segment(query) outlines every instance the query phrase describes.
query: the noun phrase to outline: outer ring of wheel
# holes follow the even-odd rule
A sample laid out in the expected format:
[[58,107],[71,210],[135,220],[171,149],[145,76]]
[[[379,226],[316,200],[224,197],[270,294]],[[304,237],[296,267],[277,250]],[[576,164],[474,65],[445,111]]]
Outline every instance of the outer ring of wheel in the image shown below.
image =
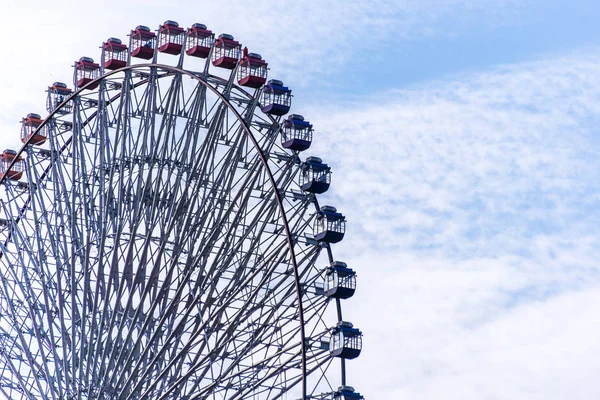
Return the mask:
[[[248,125],[228,99],[199,75],[178,67],[163,64],[151,63],[129,65],[107,73],[86,84],[72,93],[69,97],[64,100],[62,104],[52,111],[34,132],[17,153],[17,155],[6,171],[10,170],[17,159],[24,152],[25,148],[29,145],[33,138],[52,118],[62,106],[73,99],[89,86],[100,82],[106,78],[121,72],[125,72],[140,68],[161,69],[173,73],[180,73],[196,80],[214,93],[230,110],[236,117],[240,123],[246,135],[250,140],[257,151],[263,165],[270,181],[277,201],[291,256],[291,260],[294,272],[300,329],[302,356],[302,398],[305,399],[307,395],[307,386],[306,339],[304,325],[304,314],[302,300],[302,291],[296,257],[294,249],[294,241],[292,237],[284,207],[282,194],[278,189],[272,172],[269,167],[267,158],[263,152]],[[0,180],[1,185],[6,179],[7,174],[3,174]],[[65,147],[71,142],[72,137],[65,142]],[[24,212],[28,204],[28,200],[22,208]],[[4,254],[0,252],[0,260]],[[20,217],[14,222],[18,223]]]

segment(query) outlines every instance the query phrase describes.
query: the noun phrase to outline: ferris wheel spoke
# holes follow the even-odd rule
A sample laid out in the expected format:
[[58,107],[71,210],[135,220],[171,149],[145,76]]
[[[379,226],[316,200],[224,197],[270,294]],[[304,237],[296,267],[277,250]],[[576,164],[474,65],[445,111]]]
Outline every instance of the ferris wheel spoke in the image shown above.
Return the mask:
[[[21,277],[16,279],[19,285],[20,290],[26,297],[27,309],[28,315],[23,321],[23,326],[19,328],[22,332],[27,334],[30,338],[28,345],[28,352],[40,360],[42,365],[37,365],[38,370],[35,372],[40,378],[49,381],[51,376],[47,360],[50,355],[45,352],[51,349],[55,356],[55,350],[54,343],[48,340],[47,334],[43,326],[43,318],[40,312],[45,308],[42,305],[40,298],[44,298],[46,307],[48,306],[47,299],[46,284],[41,273],[35,273],[30,275],[29,271],[41,272],[38,265],[33,257],[28,257],[29,263],[24,259],[24,253],[31,254],[31,250],[28,245],[28,241],[21,235],[21,230],[15,230],[16,233],[14,237],[15,244],[19,246],[18,257],[18,264],[23,266]],[[53,389],[51,392],[53,398],[55,397]]]
[[[302,346],[297,342],[296,344],[271,355],[268,357],[259,361],[254,364],[238,370],[229,375],[223,375],[216,380],[210,385],[205,387],[199,391],[194,391],[197,395],[191,398],[199,398],[213,391],[219,391],[218,386],[222,386],[225,392],[223,395],[225,396],[227,391],[233,386],[232,382],[237,378],[246,377],[245,382],[255,382],[255,387],[249,390],[250,392],[261,385],[263,381],[270,379],[269,373],[261,379],[259,379],[257,370],[265,370],[264,366],[267,362],[274,361],[278,363],[278,368],[273,371],[278,374],[283,369],[290,364],[297,364],[298,360],[297,357],[302,353],[297,349]],[[248,389],[243,386],[237,390],[235,395],[229,398],[237,398],[242,391]],[[289,355],[288,359],[282,362],[277,361],[284,355]],[[268,368],[267,371],[272,371]]]
[[[45,300],[46,314],[48,321],[48,331],[53,350],[52,351],[56,367],[59,393],[61,396],[64,390],[62,376],[65,372],[65,381],[67,380],[64,365],[67,359],[67,345],[63,346],[63,356],[61,360],[58,354],[59,352],[57,344],[60,340],[63,343],[69,343],[65,340],[64,331],[66,318],[63,312],[63,318],[60,318],[61,324],[57,323],[59,319],[55,317],[62,313],[60,305],[62,296],[59,292],[62,279],[58,278],[60,274],[59,263],[54,264],[56,268],[55,272],[51,270],[48,255],[56,255],[60,261],[59,253],[62,249],[54,245],[57,235],[52,233],[54,228],[50,228],[44,234],[45,240],[37,243],[53,243],[49,248],[41,249],[40,254],[44,254],[44,258],[39,266],[47,265],[47,270],[46,275],[53,283],[42,283]],[[44,222],[50,227],[57,226],[50,223],[48,217],[50,213],[45,210],[39,212]],[[59,307],[54,303],[49,300],[50,298],[59,299]],[[32,205],[34,208],[43,201],[34,201]],[[62,368],[57,367],[62,364]]]
[[[312,328],[309,332],[308,337],[313,340],[317,340],[324,336],[327,332],[329,328],[321,315],[317,314],[317,312],[323,312],[327,304],[327,299],[321,299],[317,298],[316,297],[317,301],[310,301],[305,302],[307,305],[307,309],[310,309],[315,312],[306,321],[308,326],[313,324]],[[317,331],[320,329],[320,332]]]
[[[136,311],[136,315],[133,318],[134,323],[137,319],[137,316],[141,309],[142,308],[138,308]],[[129,302],[125,308],[127,309],[130,309],[130,304]],[[141,298],[142,305],[144,302],[144,295],[142,295],[142,300]],[[129,334],[126,339],[127,341],[129,338]],[[155,261],[153,264],[156,265],[157,265]],[[160,300],[160,298],[156,299],[159,300]],[[159,259],[161,258],[156,258]],[[111,357],[112,359],[112,356]]]
[[[4,355],[5,363],[11,376],[17,379],[16,386],[12,382],[7,385],[11,390],[18,392],[26,397],[31,400],[35,400],[34,393],[31,392],[32,384],[25,380],[21,373],[21,369],[14,365],[11,358],[6,355],[6,350],[0,348],[0,354]],[[7,399],[11,398],[12,400],[13,396],[6,396]],[[20,364],[24,364],[21,361]],[[4,377],[4,373],[2,376]]]
[[313,219],[313,215],[307,215],[309,211],[306,203],[301,203],[295,206],[290,207],[291,212],[294,217],[290,219],[290,230],[298,239],[301,233],[306,232],[306,230],[311,224]]
[[[122,346],[119,337],[123,329],[129,310],[128,305],[122,306],[122,296],[125,291],[126,281],[131,274],[130,266],[133,262],[133,254],[136,250],[141,253],[142,260],[146,256],[149,246],[148,236],[144,239],[145,246],[141,249],[136,249],[136,242],[132,240],[128,240],[127,253],[123,260],[126,267],[122,275],[122,277],[115,300],[115,306],[113,310],[110,323],[107,330],[110,332],[116,328],[117,336],[110,334],[106,336],[106,343],[101,358],[103,367],[100,371],[106,378],[106,374],[110,373],[113,366],[113,359],[115,352],[121,351]],[[120,313],[120,320],[116,320],[119,318]]]
[[[27,314],[23,322],[24,330],[28,320],[35,324],[35,318],[41,319],[38,307],[34,306],[39,303],[39,298],[41,294],[41,288],[43,285],[43,280],[35,274],[30,274],[29,270],[40,271],[36,260],[31,256],[32,251],[18,226],[14,222],[11,226],[11,244],[0,245],[0,247],[5,257],[14,258],[14,262],[7,269],[11,276],[7,276],[1,271],[2,282],[6,285],[9,281],[13,281],[6,287],[19,288],[18,293],[25,296],[25,299],[20,301],[23,304],[27,304],[26,313]],[[11,245],[15,245],[15,251],[13,252],[7,247]],[[10,292],[5,292],[6,299],[11,298]],[[17,299],[20,297],[16,296],[13,298]],[[0,318],[2,313],[0,311]]]
[[[202,315],[202,314],[201,313],[201,315]],[[168,340],[168,339],[167,338],[167,340]]]
[[[1,385],[0,383],[0,394],[3,394],[5,398],[9,399],[15,397],[8,392],[4,389],[5,386],[9,386],[11,384],[4,382],[3,381]],[[0,379],[4,379],[2,378],[0,378]],[[12,387],[11,388],[12,390]]]
[[[301,382],[302,382],[303,378],[302,374],[297,371],[300,369],[298,360],[292,358],[287,361],[282,363],[273,371],[268,375],[264,377],[249,388],[242,388],[229,398],[231,400],[238,398],[244,398],[262,387],[259,393],[269,392],[268,399],[277,399],[281,397]],[[280,382],[282,389],[273,395],[271,395],[277,386],[276,384],[264,385],[277,375],[285,378],[284,382]],[[315,365],[312,369],[308,369],[308,373],[312,373],[329,360],[328,358],[323,358],[321,359],[314,359]],[[288,372],[296,371],[294,374],[288,374]]]
[[[15,354],[16,358],[19,362],[19,367],[16,369],[10,358],[4,355],[5,361],[9,365],[9,369],[20,377],[26,375],[30,379],[32,376],[34,382],[31,383],[31,388],[35,387],[40,393],[44,393],[41,383],[39,379],[38,370],[39,366],[35,362],[37,354],[36,353],[42,349],[32,349],[31,343],[34,335],[31,327],[26,323],[30,320],[31,304],[22,304],[18,307],[22,309],[20,314],[12,301],[8,301],[8,311],[10,314],[10,321],[13,328],[10,333],[17,336],[18,340],[15,339],[13,343],[13,349],[19,349],[22,354]],[[6,277],[2,274],[0,277],[1,286],[5,298],[10,299],[10,291],[8,286]],[[27,293],[17,278],[12,283],[18,285],[21,293]],[[22,386],[24,390],[30,390],[26,386]],[[29,342],[26,338],[25,335],[30,337]]]
[[[80,361],[81,365],[86,365],[85,372],[85,377],[80,375],[80,379],[84,382],[90,382],[91,364],[94,364],[94,370],[97,363],[85,362],[85,360],[92,360],[93,343],[101,340],[100,336],[97,331],[99,322],[97,318],[99,307],[100,297],[102,288],[106,286],[104,274],[104,264],[101,260],[103,259],[108,229],[107,225],[110,218],[110,209],[98,208],[97,227],[98,234],[99,250],[96,257],[91,257],[91,238],[88,238],[86,256],[82,267],[87,271],[91,270],[95,265],[97,267],[95,287],[93,291],[93,297],[90,301],[91,305],[91,309],[88,314],[91,321],[87,324],[89,325],[90,339],[88,342],[87,351],[80,351]],[[99,155],[101,166],[105,165],[110,157],[110,150],[109,141],[107,136],[108,132],[104,132],[100,137],[101,141]],[[120,102],[114,118],[117,122],[116,132],[120,132],[123,115],[126,114],[129,108],[129,102]],[[112,193],[107,190],[104,179],[99,179],[99,189],[97,195],[101,204],[107,204]],[[129,77],[127,75],[121,88],[120,98],[129,90]],[[82,328],[82,335],[85,335],[85,328]],[[127,129],[126,120],[123,129]],[[114,174],[114,166],[111,170],[111,174]],[[119,144],[115,142],[114,149]],[[91,390],[88,383],[88,392]],[[93,198],[90,203],[94,204]],[[90,287],[89,292],[92,291]]]
[[[161,185],[160,178],[161,180],[161,174],[157,173],[154,177],[150,174],[148,174],[147,182],[145,187],[152,186],[156,187]],[[150,223],[156,219],[156,214],[157,212],[155,207],[152,213],[147,220],[147,224],[145,229],[147,233],[151,231]],[[152,200],[155,204],[159,199],[157,197],[161,191],[157,190],[153,195],[154,198]],[[129,281],[127,286],[131,286],[131,282]],[[132,272],[128,272],[127,275],[130,276]],[[156,153],[155,155],[151,157],[156,157]],[[160,146],[156,146],[157,148]],[[141,184],[141,179],[140,182]]]
[[[235,246],[241,247],[244,243],[244,240],[252,233],[252,229],[255,228],[259,222],[262,222],[262,229],[274,215],[276,210],[272,202],[266,201],[262,203],[261,208],[256,212],[252,222],[248,225],[244,226],[245,230],[244,234],[239,239]],[[220,256],[229,254],[230,258],[235,256],[234,252],[227,253],[228,248],[231,244],[231,241],[224,240],[222,245],[219,248],[219,252],[216,256],[213,262],[213,268],[219,263],[223,263]],[[242,221],[242,218],[245,216],[243,207],[239,207],[238,210],[229,227],[229,232],[235,232],[235,230]],[[243,201],[247,202],[251,193],[249,191]],[[226,261],[223,265],[229,265]],[[254,242],[257,243],[256,239]]]
[[[223,352],[227,346],[227,344],[235,343],[232,336],[234,329],[228,330],[228,335],[222,336],[214,349],[211,349],[211,354],[219,354]],[[237,310],[237,315],[235,320],[229,320],[227,325],[234,327],[238,325],[240,320],[243,316],[243,310],[248,309],[250,298],[247,302],[246,307],[242,306]],[[207,354],[200,362],[196,364],[196,367],[191,368],[186,376],[190,376],[204,363],[210,360],[211,356],[210,358]],[[221,371],[220,376],[229,372],[230,371]],[[234,301],[234,297],[232,297],[232,301]]]
[[[10,375],[5,392],[17,397],[87,400],[114,397],[133,400],[139,398],[281,398],[287,393],[314,393],[322,385],[333,392],[327,376],[331,360],[326,337],[333,304],[323,292],[324,270],[317,266],[323,257],[333,258],[330,245],[310,239],[318,203],[314,195],[296,190],[301,169],[300,152],[279,145],[282,115],[263,114],[269,91],[254,81],[245,88],[235,81],[250,70],[246,57],[223,78],[208,73],[208,66],[217,63],[211,47],[203,73],[184,72],[182,51],[176,68],[156,63],[160,39],[164,45],[163,26],[154,38],[148,42],[154,55],[150,64],[128,65],[145,28],[133,32],[125,68],[109,71],[103,68],[112,55],[106,49],[119,41],[111,38],[103,47],[101,78],[74,93],[57,84],[49,89],[47,106],[51,116],[21,151],[27,153],[26,184],[4,179],[8,201],[1,207],[0,238],[0,345],[10,344],[11,353],[0,352],[0,367]],[[76,67],[77,89],[95,77]],[[24,119],[22,136],[30,132],[36,113]],[[183,49],[195,38],[192,34],[183,41]],[[233,58],[242,46],[234,40]],[[84,58],[75,65],[95,65]],[[217,41],[226,41],[231,35],[222,35]],[[319,379],[307,380],[314,371]]]
[[[118,269],[117,265],[120,260],[118,251],[114,251],[110,277],[107,291],[110,292],[114,284],[116,295],[115,304],[119,304],[127,278],[130,274],[125,271],[119,283],[115,279],[118,274]],[[134,223],[130,238],[128,242],[129,254],[124,261],[126,268],[131,268],[131,253],[134,247],[136,231],[141,225]],[[154,124],[154,113],[148,112],[147,115],[152,117],[143,120],[147,122],[139,124],[141,130],[153,130]],[[152,109],[155,95],[153,90],[145,90],[146,109]],[[138,135],[134,142],[136,147],[142,148],[133,154],[143,154],[147,144],[145,141],[140,141],[141,137],[146,137],[146,135]],[[109,328],[115,326],[117,313],[113,312],[110,318]],[[119,230],[115,239],[115,245],[118,246],[122,234]],[[106,350],[110,347],[110,334],[107,338],[109,344],[103,348],[102,354],[106,354]],[[107,315],[108,307],[109,302],[105,302],[103,315]],[[137,184],[138,192],[143,180],[139,179]],[[150,80],[156,79],[154,70]],[[101,348],[97,347],[96,354],[99,354]],[[101,374],[108,369],[104,368],[100,370]],[[140,217],[134,216],[134,221]],[[152,179],[150,173],[148,179]],[[140,215],[139,211],[134,214]],[[102,331],[103,326],[99,327]],[[122,317],[125,318],[125,312]],[[104,317],[101,322],[104,323]],[[97,344],[100,345],[100,340]]]
[[[316,390],[320,385],[323,380],[326,382],[328,388],[332,391],[334,390],[334,387],[329,380],[327,376],[326,371],[333,362],[335,358],[328,356],[327,359],[328,362],[319,364],[315,367],[315,370],[319,369],[321,372],[321,374],[316,382],[311,386],[314,386],[313,390],[310,392],[310,396],[314,396]],[[318,354],[311,350],[314,354],[314,358],[318,358]],[[321,354],[326,353],[321,350]]]
[[[196,336],[199,334],[197,333],[202,333],[202,330],[205,329],[206,323],[208,322],[205,322],[201,328],[194,333],[194,336]],[[221,313],[219,312],[212,314],[218,317]],[[219,308],[224,309],[222,308],[226,306],[226,303]],[[194,340],[194,338],[193,336],[191,340]],[[204,313],[199,314],[202,315],[204,315]],[[189,345],[190,344],[186,345],[189,346]],[[168,338],[167,341],[168,343]],[[158,354],[157,357],[159,356]],[[190,342],[191,344],[191,341]]]
[[[105,108],[106,104],[102,89],[99,96],[98,106],[94,123],[84,125],[85,120],[76,125],[73,146],[73,162],[72,167],[73,185],[71,189],[72,203],[77,206],[77,211],[73,214],[70,222],[71,230],[71,254],[70,258],[71,294],[71,307],[76,317],[71,325],[71,333],[74,343],[74,351],[72,351],[72,361],[73,387],[77,379],[80,383],[84,374],[84,369],[83,357],[90,344],[87,331],[88,322],[87,315],[88,301],[91,302],[90,271],[89,265],[91,247],[87,244],[98,240],[101,234],[98,230],[97,225],[93,220],[94,206],[94,201],[84,201],[85,198],[91,199],[95,196],[93,186],[87,183],[87,178],[92,172],[89,168],[91,164],[86,160],[95,159],[98,153],[102,151],[102,140],[105,135],[104,131],[106,114]],[[76,274],[81,264],[82,274]],[[77,390],[77,396],[81,399],[81,393]],[[79,338],[78,343],[74,338]],[[76,279],[78,275],[80,279]]]
[[[247,321],[252,319],[249,317],[256,308],[260,309],[263,308],[258,305],[251,307],[248,305],[245,307],[243,306],[238,309],[242,310],[239,315],[239,319],[243,319]],[[280,304],[275,304],[271,309],[270,314],[274,314],[276,310],[281,309],[281,305],[285,303],[286,298],[282,297],[280,300]],[[265,329],[268,325],[270,319],[269,315],[265,318],[263,314],[259,319],[263,319],[265,321],[262,325],[263,332],[268,333],[266,329]],[[255,334],[253,340],[260,344],[262,338],[260,335],[260,328],[255,331]],[[225,343],[236,343],[235,338],[227,337],[223,339]],[[246,353],[250,350],[253,350],[255,354],[259,349],[248,347],[250,348],[246,348]],[[248,355],[241,352],[237,351],[240,357]],[[288,296],[293,295],[293,289],[291,292],[288,287]],[[286,326],[285,324],[281,324],[277,327],[280,329]],[[245,315],[242,311],[244,310],[251,310]],[[263,286],[265,282],[263,282],[258,286]],[[235,322],[230,325],[236,326]],[[273,290],[277,290],[274,287]],[[243,340],[242,343],[246,343]],[[256,300],[253,301],[256,303]],[[223,372],[220,373],[223,375]]]

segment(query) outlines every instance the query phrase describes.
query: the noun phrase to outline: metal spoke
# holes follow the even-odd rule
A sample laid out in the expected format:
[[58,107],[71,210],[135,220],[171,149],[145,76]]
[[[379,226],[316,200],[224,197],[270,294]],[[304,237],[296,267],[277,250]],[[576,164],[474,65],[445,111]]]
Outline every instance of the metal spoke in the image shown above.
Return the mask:
[[[0,396],[17,399],[165,399],[306,398],[317,393],[333,393],[332,382],[345,382],[344,359],[341,378],[331,365],[337,364],[327,349],[329,329],[341,319],[341,300],[332,301],[322,293],[323,269],[333,261],[332,245],[311,239],[319,205],[315,194],[301,192],[298,186],[301,163],[299,152],[281,146],[281,116],[262,113],[262,90],[237,85],[238,67],[219,74],[211,68],[214,47],[199,73],[182,69],[189,57],[181,52],[174,67],[160,63],[159,41],[155,39],[151,63],[137,65],[129,52],[127,66],[114,70],[104,69],[107,53],[102,54],[101,76],[78,84],[76,90],[50,102],[49,114],[35,130],[48,136],[42,144],[28,137],[16,157],[26,157],[24,176],[18,183],[2,175],[0,205]],[[192,37],[182,40],[184,50]],[[76,63],[75,80],[81,79]]]

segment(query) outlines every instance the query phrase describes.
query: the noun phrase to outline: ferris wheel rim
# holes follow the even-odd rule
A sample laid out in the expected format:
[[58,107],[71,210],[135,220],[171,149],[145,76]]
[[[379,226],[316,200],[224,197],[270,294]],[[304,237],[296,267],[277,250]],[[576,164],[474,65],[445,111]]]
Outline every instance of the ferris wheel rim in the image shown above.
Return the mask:
[[[78,158],[68,161],[72,155],[69,149],[81,145],[77,142],[94,140],[96,126],[106,127],[107,121],[102,113],[113,107],[113,101],[120,107],[120,103],[135,95],[136,88],[145,85],[159,87],[158,80],[164,77],[166,81],[178,81],[181,85],[181,77],[185,75],[195,79],[204,96],[207,87],[217,98],[212,107],[220,103],[219,109],[226,114],[230,113],[236,116],[232,120],[238,125],[237,129],[241,128],[237,134],[243,140],[252,142],[251,148],[246,142],[243,146],[257,152],[254,166],[259,166],[270,182],[271,190],[264,190],[271,204],[269,210],[279,210],[282,219],[274,218],[275,224],[279,219],[283,226],[279,225],[278,229],[281,248],[288,248],[290,252],[285,260],[288,265],[287,273],[290,278],[293,269],[296,302],[293,301],[294,291],[289,280],[286,286],[290,309],[295,309],[297,314],[288,318],[292,326],[297,326],[299,321],[299,329],[294,332],[295,340],[301,335],[301,341],[296,345],[295,366],[294,380],[286,380],[282,391],[274,398],[280,398],[292,388],[294,393],[299,393],[298,387],[301,380],[302,386],[303,399],[313,398],[322,400],[333,398],[337,399],[340,394],[346,398],[340,386],[337,392],[324,374],[335,357],[340,357],[342,365],[342,384],[345,385],[345,358],[333,353],[332,346],[329,346],[326,337],[327,332],[331,332],[333,328],[329,328],[321,334],[315,335],[317,326],[327,324],[323,317],[326,309],[331,300],[337,303],[338,315],[338,321],[342,321],[340,297],[331,294],[328,288],[324,294],[323,287],[328,287],[326,283],[319,284],[316,278],[324,276],[326,270],[332,269],[331,265],[325,269],[318,267],[316,262],[322,254],[322,250],[326,249],[330,265],[334,259],[329,239],[316,238],[311,232],[307,222],[319,215],[319,203],[316,195],[326,190],[320,191],[306,189],[302,183],[298,184],[302,192],[293,189],[290,185],[295,179],[297,172],[293,167],[304,165],[299,157],[300,151],[304,150],[310,146],[311,134],[307,147],[300,149],[284,142],[284,128],[280,118],[289,111],[290,103],[287,103],[287,111],[271,112],[271,108],[265,108],[265,104],[273,104],[265,96],[263,101],[263,89],[269,87],[263,81],[264,87],[246,85],[240,80],[239,70],[242,61],[239,57],[232,70],[228,81],[220,74],[214,75],[208,73],[212,58],[212,65],[219,66],[212,57],[213,52],[216,48],[214,44],[214,33],[208,31],[212,35],[208,45],[210,49],[208,57],[198,56],[206,59],[203,73],[201,68],[195,71],[183,69],[184,52],[179,53],[179,61],[172,65],[157,62],[159,52],[166,51],[160,47],[158,38],[154,39],[153,57],[139,57],[145,59],[152,58],[145,63],[133,64],[133,48],[131,34],[129,41],[129,47],[122,46],[126,52],[126,62],[122,57],[118,58],[123,61],[122,67],[117,69],[106,67],[105,53],[106,49],[103,41],[100,67],[96,64],[97,72],[81,80],[78,73],[77,60],[73,74],[75,90],[68,89],[70,95],[60,96],[60,100],[56,100],[56,93],[53,98],[50,90],[55,87],[49,88],[48,101],[55,102],[50,107],[48,102],[46,108],[49,113],[39,126],[33,130],[25,131],[25,124],[22,129],[21,140],[23,144],[14,160],[3,164],[5,171],[27,167],[27,176],[28,183],[16,182],[19,178],[10,177],[5,173],[0,174],[0,184],[7,183],[6,189],[12,193],[24,193],[8,199],[11,210],[8,220],[2,220],[2,224],[9,223],[16,228],[14,235],[17,242],[23,234],[17,225],[29,227],[32,219],[27,215],[30,211],[36,215],[36,197],[40,195],[37,183],[41,183],[41,188],[46,188],[45,180],[52,182],[51,168],[56,164],[73,162],[80,170],[85,171],[88,167],[82,164],[74,161]],[[44,134],[43,128],[47,130],[46,135],[51,137],[48,132],[56,130],[59,135],[67,134],[58,140],[58,147],[51,141],[51,153],[43,147],[39,152],[35,151],[33,145],[42,145],[44,141],[35,142],[34,138],[40,131]],[[313,382],[310,383],[311,393],[307,396],[307,386],[308,376],[318,369],[322,370],[319,379],[313,389]],[[323,378],[333,391],[314,396],[318,385]],[[0,260],[4,257],[10,263],[14,256],[11,250],[0,243]],[[152,115],[152,124],[154,120],[154,113],[164,113],[164,109],[160,103],[145,110]],[[23,154],[27,154],[32,162],[17,164],[15,160]],[[327,354],[326,348],[329,348],[328,363],[324,371],[325,362],[318,361],[316,365],[312,363],[322,356]],[[71,113],[69,106],[70,101],[75,104],[73,114],[73,124],[70,124],[67,114]],[[141,106],[137,104],[138,108],[131,117],[143,120],[144,116],[140,117]],[[0,353],[9,365],[14,354]],[[10,244],[13,233],[11,229],[6,237],[4,244]],[[282,136],[281,147],[274,142],[279,132]],[[24,396],[31,399],[32,394],[22,385],[25,391],[20,393]],[[302,374],[298,373],[300,363],[297,357],[302,354]],[[183,43],[181,47],[186,48],[188,37],[183,33]],[[130,72],[149,67],[150,73],[146,70],[137,74]],[[261,178],[260,186],[266,188],[266,179]],[[118,73],[124,73],[123,77],[108,79]],[[284,373],[288,373],[283,367],[285,363],[276,367]],[[250,395],[250,392],[239,389],[238,394]],[[187,118],[185,110],[182,115],[177,113],[176,117]],[[202,394],[197,393],[191,398],[204,398]],[[41,158],[47,158],[40,164],[33,162]],[[119,90],[120,86],[119,79],[123,79],[123,90]],[[231,148],[241,148],[242,144],[236,143]],[[316,215],[310,212],[311,205],[315,207]],[[210,134],[213,127],[203,126]],[[261,340],[269,343],[268,337],[264,336]],[[251,93],[246,86],[257,89]],[[289,178],[282,179],[283,170]],[[118,135],[123,134],[119,130],[118,125],[116,131]],[[264,376],[258,384],[270,377]],[[275,341],[280,342],[282,339],[275,336]],[[262,133],[263,128],[267,128],[267,134]],[[263,114],[255,113],[255,110],[261,110]],[[80,136],[83,131],[87,131],[87,135]],[[289,92],[288,101],[291,96],[291,91],[284,87]],[[87,89],[92,89],[86,94],[82,93]],[[297,200],[301,200],[299,206],[295,205]],[[285,229],[285,240],[281,233]],[[301,247],[302,244],[315,247]],[[51,160],[46,169],[47,159]],[[277,205],[272,202],[274,195]],[[22,132],[30,132],[24,137]],[[210,386],[217,384],[215,379]],[[93,122],[98,117],[99,123]],[[282,162],[282,167],[275,165]],[[88,57],[88,61],[93,63],[92,59]],[[249,387],[243,390],[254,390]],[[176,54],[167,51],[166,54]],[[138,135],[143,132],[138,129]],[[46,210],[43,204],[41,210]],[[268,397],[271,398],[270,388]],[[95,74],[95,78],[88,79]],[[86,82],[82,86],[79,82]],[[307,302],[303,305],[303,298]],[[36,321],[32,321],[35,328]],[[266,80],[266,71],[263,78]],[[64,83],[62,87],[68,88]],[[58,153],[60,157],[53,156]],[[106,203],[104,207],[111,206]],[[279,85],[284,85],[279,80]],[[292,154],[287,154],[286,149]],[[217,379],[222,379],[220,374]],[[161,399],[166,397],[166,392]],[[238,80],[234,79],[238,74]],[[93,90],[100,86],[98,90]],[[32,379],[37,379],[34,375]],[[305,320],[307,325],[305,329]]]
[[[302,375],[302,387],[303,399],[307,394],[307,359],[306,336],[304,318],[304,308],[302,300],[302,289],[293,236],[291,232],[281,192],[277,186],[273,173],[269,165],[268,160],[246,121],[226,97],[214,87],[200,74],[175,66],[159,63],[144,63],[140,64],[131,64],[121,68],[107,72],[72,92],[63,102],[60,106],[51,111],[43,121],[17,152],[17,157],[24,153],[33,140],[35,134],[43,129],[59,111],[62,105],[76,98],[89,86],[95,85],[112,76],[123,72],[127,73],[139,68],[160,69],[167,72],[165,76],[179,74],[185,75],[195,80],[214,93],[219,99],[233,113],[240,124],[245,134],[252,143],[259,157],[267,175],[276,200],[286,237],[287,245],[290,251],[290,260],[293,266],[296,295],[296,302],[298,309],[298,320],[301,344]],[[61,151],[68,147],[72,140],[73,134],[65,143]],[[8,175],[3,173],[0,179],[0,185],[6,181]],[[235,84],[233,86],[245,94],[250,94]],[[31,194],[23,206],[23,210],[27,207],[27,203],[31,197]],[[111,102],[121,97],[120,93],[113,98]],[[331,260],[331,248],[327,246],[329,256]],[[4,256],[4,252],[0,250],[0,259]],[[15,161],[13,160],[8,168],[12,168]],[[92,115],[89,120],[96,117]]]

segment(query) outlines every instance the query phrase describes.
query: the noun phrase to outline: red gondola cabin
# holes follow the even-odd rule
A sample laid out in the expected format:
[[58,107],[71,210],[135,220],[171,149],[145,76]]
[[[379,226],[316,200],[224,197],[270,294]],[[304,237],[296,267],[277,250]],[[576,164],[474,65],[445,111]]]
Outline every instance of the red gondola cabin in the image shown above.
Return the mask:
[[243,86],[254,88],[258,88],[266,83],[267,75],[267,64],[258,53],[248,53],[241,61],[238,70],[238,83]]
[[168,20],[159,28],[159,46],[158,51],[169,54],[176,55],[180,54],[183,46],[184,33],[184,29],[180,27],[178,23],[174,21]]
[[219,67],[229,69],[234,69],[240,58],[240,46],[239,42],[235,41],[232,35],[223,33],[214,41],[212,61],[213,65]]
[[[0,178],[6,175],[8,179],[13,180],[20,180],[22,177],[24,169],[24,161],[21,157],[17,157],[16,151],[12,150],[5,150],[0,157]],[[10,165],[14,161],[13,167],[9,170]]]
[[45,131],[47,129],[43,128],[37,132],[36,131],[43,122],[39,114],[30,113],[22,120],[21,139],[22,143],[26,143],[30,139],[30,144],[37,145],[41,145],[46,142],[47,138]]
[[[76,70],[77,82],[77,87],[80,88],[86,85],[95,80],[99,77],[99,65],[95,63],[93,59],[89,57],[81,57],[79,61],[75,65]],[[86,87],[87,90],[92,90],[98,87],[100,81],[96,81],[96,82]]]
[[155,45],[156,41],[156,37],[155,33],[150,31],[150,30],[147,26],[139,25],[131,34],[131,56],[143,59],[148,60],[153,58]]
[[125,67],[127,64],[127,59],[128,55],[127,50],[127,46],[124,45],[120,39],[111,37],[107,41],[103,46],[104,54],[104,68],[111,70],[114,70]]
[[194,23],[191,28],[188,29],[187,34],[188,35],[186,48],[186,54],[190,56],[202,58],[206,58],[209,56],[211,47],[214,41],[214,35],[212,31],[208,30],[204,24]]
[[[52,112],[60,106],[64,102],[65,98],[71,95],[72,90],[68,88],[66,84],[61,82],[55,82],[48,90],[48,95],[46,104],[46,108],[48,112]],[[73,104],[70,100],[57,110],[57,113],[62,114],[67,114],[71,112],[73,108]]]

